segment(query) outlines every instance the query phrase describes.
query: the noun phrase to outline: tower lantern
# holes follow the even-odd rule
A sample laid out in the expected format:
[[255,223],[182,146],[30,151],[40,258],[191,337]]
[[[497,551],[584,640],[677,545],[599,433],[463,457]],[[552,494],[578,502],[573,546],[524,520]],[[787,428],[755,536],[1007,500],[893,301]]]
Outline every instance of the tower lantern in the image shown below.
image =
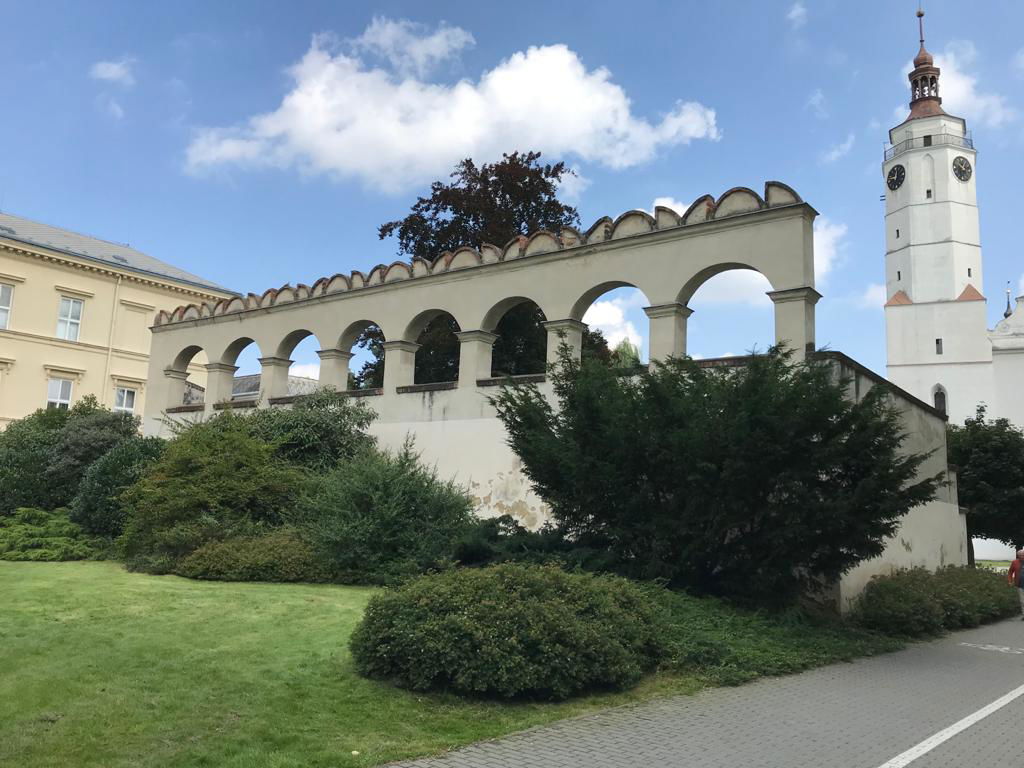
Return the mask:
[[942,115],[946,114],[941,106],[942,100],[939,94],[939,83],[940,69],[934,65],[933,56],[926,50],[923,25],[924,10],[918,9],[917,14],[919,25],[920,49],[913,62],[914,68],[908,75],[911,87],[910,114],[908,119]]

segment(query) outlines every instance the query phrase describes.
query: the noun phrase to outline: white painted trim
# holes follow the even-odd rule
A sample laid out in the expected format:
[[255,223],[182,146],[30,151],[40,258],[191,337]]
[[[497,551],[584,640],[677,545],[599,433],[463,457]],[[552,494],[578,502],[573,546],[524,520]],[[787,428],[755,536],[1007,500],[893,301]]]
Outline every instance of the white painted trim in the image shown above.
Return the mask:
[[95,296],[95,293],[81,289],[58,285],[54,285],[54,289],[59,293],[66,294],[70,297],[79,298],[91,298]]

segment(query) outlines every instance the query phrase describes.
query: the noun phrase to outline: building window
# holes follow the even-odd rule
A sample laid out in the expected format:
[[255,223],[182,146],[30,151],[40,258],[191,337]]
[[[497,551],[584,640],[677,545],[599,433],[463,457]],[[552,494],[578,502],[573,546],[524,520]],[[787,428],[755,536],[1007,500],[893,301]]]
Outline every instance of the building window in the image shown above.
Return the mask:
[[928,146],[932,146],[932,137],[931,135],[927,135],[923,137],[923,146],[928,147]]
[[935,388],[933,395],[933,401],[935,409],[946,415],[947,413],[947,396],[945,391],[941,386]]
[[972,276],[972,268],[968,268],[967,273],[969,278],[970,277]]
[[56,337],[70,341],[77,341],[79,337],[83,305],[83,300],[61,296],[57,332]]
[[900,281],[901,279],[901,271],[897,271],[897,280]]
[[9,326],[10,315],[13,298],[14,286],[7,284],[0,284],[0,329],[7,329]]
[[900,231],[897,227],[896,232],[896,238],[899,239],[900,235]]
[[926,197],[927,199],[931,199],[932,197],[932,191],[931,189],[927,189],[926,192]]
[[136,390],[131,388],[117,387],[115,391],[114,411],[119,412],[123,412],[134,413],[136,396]]
[[935,350],[937,355],[943,355],[943,341],[940,337],[935,340]]
[[72,390],[72,381],[68,379],[56,378],[51,378],[48,380],[47,401],[47,409],[68,409],[70,405]]

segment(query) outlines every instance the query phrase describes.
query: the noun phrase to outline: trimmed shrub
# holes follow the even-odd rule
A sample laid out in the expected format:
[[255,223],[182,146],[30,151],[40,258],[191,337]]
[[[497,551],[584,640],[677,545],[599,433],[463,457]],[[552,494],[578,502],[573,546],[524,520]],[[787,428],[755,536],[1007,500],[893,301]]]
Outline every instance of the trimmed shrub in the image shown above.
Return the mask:
[[9,515],[21,507],[36,507],[52,509],[58,505],[55,490],[45,481],[45,475],[52,451],[68,418],[68,410],[49,409],[37,411],[21,419],[11,422],[0,434],[0,515]]
[[468,530],[472,522],[471,501],[462,489],[452,482],[439,480],[435,470],[424,467],[408,443],[397,455],[369,448],[311,483],[309,492],[290,519],[312,543],[322,561],[342,582],[391,584],[451,561],[456,540]]
[[81,528],[70,520],[66,509],[47,511],[31,508],[20,508],[11,516],[0,518],[0,560],[27,561],[59,561],[97,559],[103,555],[102,541],[84,534]]
[[363,619],[349,640],[357,671],[366,676],[388,680],[413,690],[449,690],[459,693],[507,698],[520,696],[561,699],[592,689],[622,689],[633,685],[661,658],[662,613],[641,587],[619,577],[566,572],[556,567],[506,564],[479,569],[460,569],[422,577],[372,598]]
[[204,544],[183,560],[177,570],[178,574],[189,578],[228,581],[305,582],[318,582],[327,580],[327,572],[317,561],[313,549],[293,528],[283,527],[258,536],[240,537]]
[[892,635],[909,637],[932,636],[940,634],[945,630],[976,626],[981,623],[1012,616],[1019,610],[1016,593],[1006,585],[1004,576],[981,569],[954,567],[947,567],[935,573],[919,568],[899,571],[891,575],[874,577],[866,587],[851,616],[855,622],[866,628]]
[[71,520],[90,533],[114,539],[123,532],[126,515],[120,496],[126,489],[138,480],[144,469],[161,456],[166,444],[164,440],[154,437],[132,437],[118,443],[92,464],[87,469],[71,507]]
[[52,448],[44,479],[55,495],[59,506],[71,505],[85,473],[91,465],[119,442],[137,436],[140,419],[129,413],[111,411],[100,406],[93,396],[85,396],[70,409],[68,418]]
[[301,493],[307,478],[304,472],[277,459],[270,446],[255,439],[248,432],[240,418],[231,417],[196,424],[184,430],[169,444],[164,452],[121,497],[128,519],[119,542],[129,568],[157,573],[173,572],[180,561],[207,542],[256,534],[280,525],[282,512],[293,505]]
[[317,472],[328,471],[339,462],[373,446],[375,440],[365,432],[375,415],[364,403],[355,401],[341,393],[323,388],[312,394],[298,398],[290,409],[258,409],[242,418],[253,437],[272,445],[278,457]]

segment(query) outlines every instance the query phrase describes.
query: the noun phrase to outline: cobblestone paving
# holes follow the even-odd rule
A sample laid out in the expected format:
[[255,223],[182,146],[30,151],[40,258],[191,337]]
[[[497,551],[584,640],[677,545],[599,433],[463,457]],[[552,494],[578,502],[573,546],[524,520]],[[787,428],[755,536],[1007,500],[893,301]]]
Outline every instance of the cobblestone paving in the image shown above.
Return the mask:
[[[500,739],[470,746],[439,757],[392,764],[392,768],[661,768],[875,768],[1024,683],[1024,654],[1011,651],[1024,648],[1024,622],[1017,620],[956,634],[935,642],[919,644],[899,653],[823,668],[787,678],[765,680],[737,688],[709,690],[694,696],[679,696],[567,720]],[[913,762],[911,768],[1017,765],[1024,748],[1023,697]]]

